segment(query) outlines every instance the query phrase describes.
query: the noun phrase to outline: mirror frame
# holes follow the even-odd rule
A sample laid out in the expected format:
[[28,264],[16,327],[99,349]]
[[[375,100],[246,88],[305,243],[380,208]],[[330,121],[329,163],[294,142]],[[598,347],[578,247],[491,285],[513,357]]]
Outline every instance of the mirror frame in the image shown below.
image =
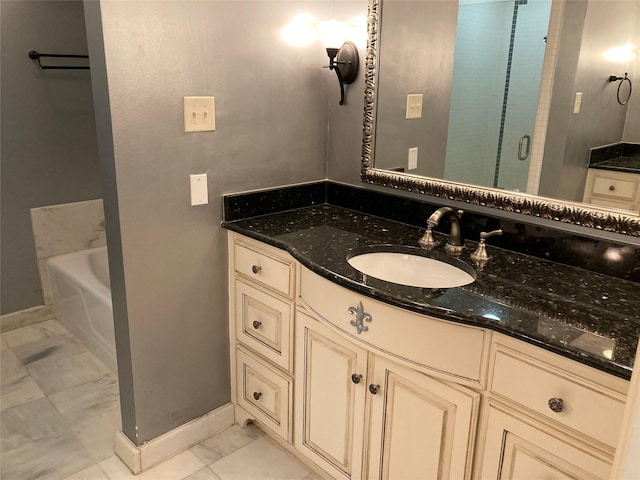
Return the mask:
[[457,183],[449,181],[377,169],[374,165],[376,97],[377,93],[379,12],[381,0],[368,0],[368,34],[365,70],[365,86],[361,178],[362,182],[471,204],[526,215],[632,236],[640,237],[640,216],[576,202],[558,200],[521,193]]

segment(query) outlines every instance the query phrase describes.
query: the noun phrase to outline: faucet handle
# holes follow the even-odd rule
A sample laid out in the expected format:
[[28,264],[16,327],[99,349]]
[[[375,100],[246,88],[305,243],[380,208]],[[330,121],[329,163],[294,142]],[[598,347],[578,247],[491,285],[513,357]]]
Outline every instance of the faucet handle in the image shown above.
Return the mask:
[[503,232],[500,228],[496,230],[488,232],[481,232],[480,235],[480,241],[484,244],[483,240],[487,240],[485,239],[491,237],[495,236],[499,236],[503,234]]
[[502,229],[498,229],[493,231],[480,233],[480,241],[477,248],[470,256],[473,260],[481,262],[487,261],[490,257],[486,250],[486,239],[490,237],[502,235],[503,233]]
[[424,234],[418,241],[419,245],[425,248],[429,249],[433,247],[437,244],[437,242],[434,238],[432,231],[432,227],[428,226]]

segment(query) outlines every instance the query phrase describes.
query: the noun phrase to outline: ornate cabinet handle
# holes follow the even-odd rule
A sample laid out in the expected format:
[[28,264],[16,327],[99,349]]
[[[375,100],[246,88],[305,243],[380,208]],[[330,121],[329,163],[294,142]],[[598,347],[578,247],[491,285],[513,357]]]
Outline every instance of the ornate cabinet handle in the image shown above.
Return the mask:
[[352,374],[351,379],[354,384],[359,384],[362,378],[362,375],[358,374]]
[[380,389],[380,385],[376,384],[370,384],[368,388],[371,394],[375,394],[374,395],[378,393]]
[[355,319],[350,321],[351,325],[356,327],[358,335],[359,333],[368,331],[368,326],[364,325],[364,321],[371,322],[372,318],[370,314],[364,312],[362,302],[359,303],[357,307],[349,307],[348,312],[353,315],[355,315]]
[[261,321],[255,320],[252,324],[254,329],[259,329],[261,327],[262,323]]
[[261,398],[262,394],[261,392],[253,392],[253,397],[255,400],[259,400]]
[[258,274],[262,269],[262,267],[258,265],[253,265],[251,269],[254,274]]
[[564,409],[564,403],[562,399],[560,398],[553,398],[549,399],[548,404],[549,408],[554,412],[559,413],[563,411]]

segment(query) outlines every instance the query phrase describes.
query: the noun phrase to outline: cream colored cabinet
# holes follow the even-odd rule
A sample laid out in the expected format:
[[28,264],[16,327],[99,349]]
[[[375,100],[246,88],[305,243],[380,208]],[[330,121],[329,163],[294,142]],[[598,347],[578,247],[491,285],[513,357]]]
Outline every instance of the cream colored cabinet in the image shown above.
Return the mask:
[[607,479],[610,471],[611,458],[586,444],[566,435],[560,430],[547,428],[541,429],[536,419],[528,416],[522,412],[498,404],[489,406],[488,424],[481,479],[518,480],[576,480]]
[[236,419],[253,419],[285,441],[291,443],[293,439],[292,421],[293,415],[293,355],[294,303],[296,280],[296,262],[285,252],[236,234],[229,234],[229,244],[230,342],[231,346],[232,398],[236,407]]
[[236,370],[237,404],[252,415],[250,416],[264,425],[286,441],[290,440],[291,434],[291,406],[293,383],[291,377],[284,375],[258,356],[253,354],[239,345],[236,350]]
[[587,177],[583,201],[589,203],[600,206],[640,212],[640,174],[634,173],[604,170],[598,169],[588,169]]
[[426,479],[470,479],[471,464],[480,394],[464,387],[439,381],[401,364],[366,350],[304,313],[298,311],[296,330],[296,387],[295,444],[297,449],[335,478]]
[[[284,251],[234,233],[229,234],[229,279],[232,398],[238,424],[252,419],[303,461],[334,479],[562,479],[606,479],[609,473],[622,422],[628,382],[530,344],[482,328],[450,322],[407,311],[348,290],[304,268]],[[630,192],[628,184],[612,191]],[[605,356],[611,345],[601,345]],[[610,191],[600,186],[595,193]]]
[[333,328],[371,351],[401,359],[417,370],[430,376],[476,388],[485,388],[491,332],[480,328],[450,322],[404,310],[372,299],[342,287],[304,268],[301,271],[300,297],[299,301],[304,307]]
[[492,346],[489,383],[486,405],[486,429],[481,474],[481,479],[608,479],[622,422],[628,382],[567,359],[500,335],[496,335]]
[[366,385],[367,351],[355,345],[303,313],[298,312],[296,334],[295,439],[296,449],[335,478],[360,478],[362,466],[364,411]]
[[369,390],[368,453],[368,470],[365,477],[371,479],[470,479],[480,394],[464,387],[442,382],[392,361],[376,355],[370,355],[368,383],[374,387]]

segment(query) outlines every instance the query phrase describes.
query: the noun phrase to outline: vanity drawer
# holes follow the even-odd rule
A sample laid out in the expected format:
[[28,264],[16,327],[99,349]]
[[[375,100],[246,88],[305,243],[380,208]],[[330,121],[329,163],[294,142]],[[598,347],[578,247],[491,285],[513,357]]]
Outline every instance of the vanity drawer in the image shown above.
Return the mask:
[[618,209],[634,211],[634,206],[633,202],[623,201],[617,201],[614,199],[607,197],[591,197],[589,203],[599,206]]
[[236,339],[241,342],[277,365],[290,372],[292,371],[292,365],[291,346],[293,331],[292,327],[294,312],[293,302],[283,300],[237,279],[235,285],[235,311]]
[[[524,354],[520,348],[518,352],[502,345],[496,345],[492,352],[492,360],[493,368],[489,387],[490,391],[507,398],[546,417],[598,440],[612,447],[616,447],[624,410],[625,396],[601,384],[554,365]],[[551,407],[552,399],[556,399],[555,412]],[[558,406],[557,398],[561,400],[562,405]]]
[[293,297],[295,281],[295,269],[294,262],[285,255],[284,251],[282,256],[274,255],[273,250],[268,252],[265,249],[259,248],[250,243],[240,240],[236,240],[234,247],[234,267],[236,272],[247,277],[271,290],[274,290],[291,298]]
[[637,180],[615,178],[608,176],[597,175],[594,179],[592,191],[592,195],[621,198],[632,200],[635,196],[638,183]]
[[237,350],[236,372],[237,398],[238,404],[250,413],[261,423],[286,441],[291,443],[291,413],[290,404],[292,397],[292,381],[245,350],[240,347]]
[[[311,310],[322,320],[332,325],[353,339],[367,345],[396,359],[409,363],[412,367],[432,375],[450,379],[476,387],[484,385],[490,338],[490,333],[482,329],[450,322],[406,311],[375,300],[337,285],[303,268],[301,274],[301,298]],[[357,309],[361,303],[364,312],[371,316],[371,322],[363,321],[368,330],[357,334],[357,328],[350,323],[356,316],[349,309]]]

